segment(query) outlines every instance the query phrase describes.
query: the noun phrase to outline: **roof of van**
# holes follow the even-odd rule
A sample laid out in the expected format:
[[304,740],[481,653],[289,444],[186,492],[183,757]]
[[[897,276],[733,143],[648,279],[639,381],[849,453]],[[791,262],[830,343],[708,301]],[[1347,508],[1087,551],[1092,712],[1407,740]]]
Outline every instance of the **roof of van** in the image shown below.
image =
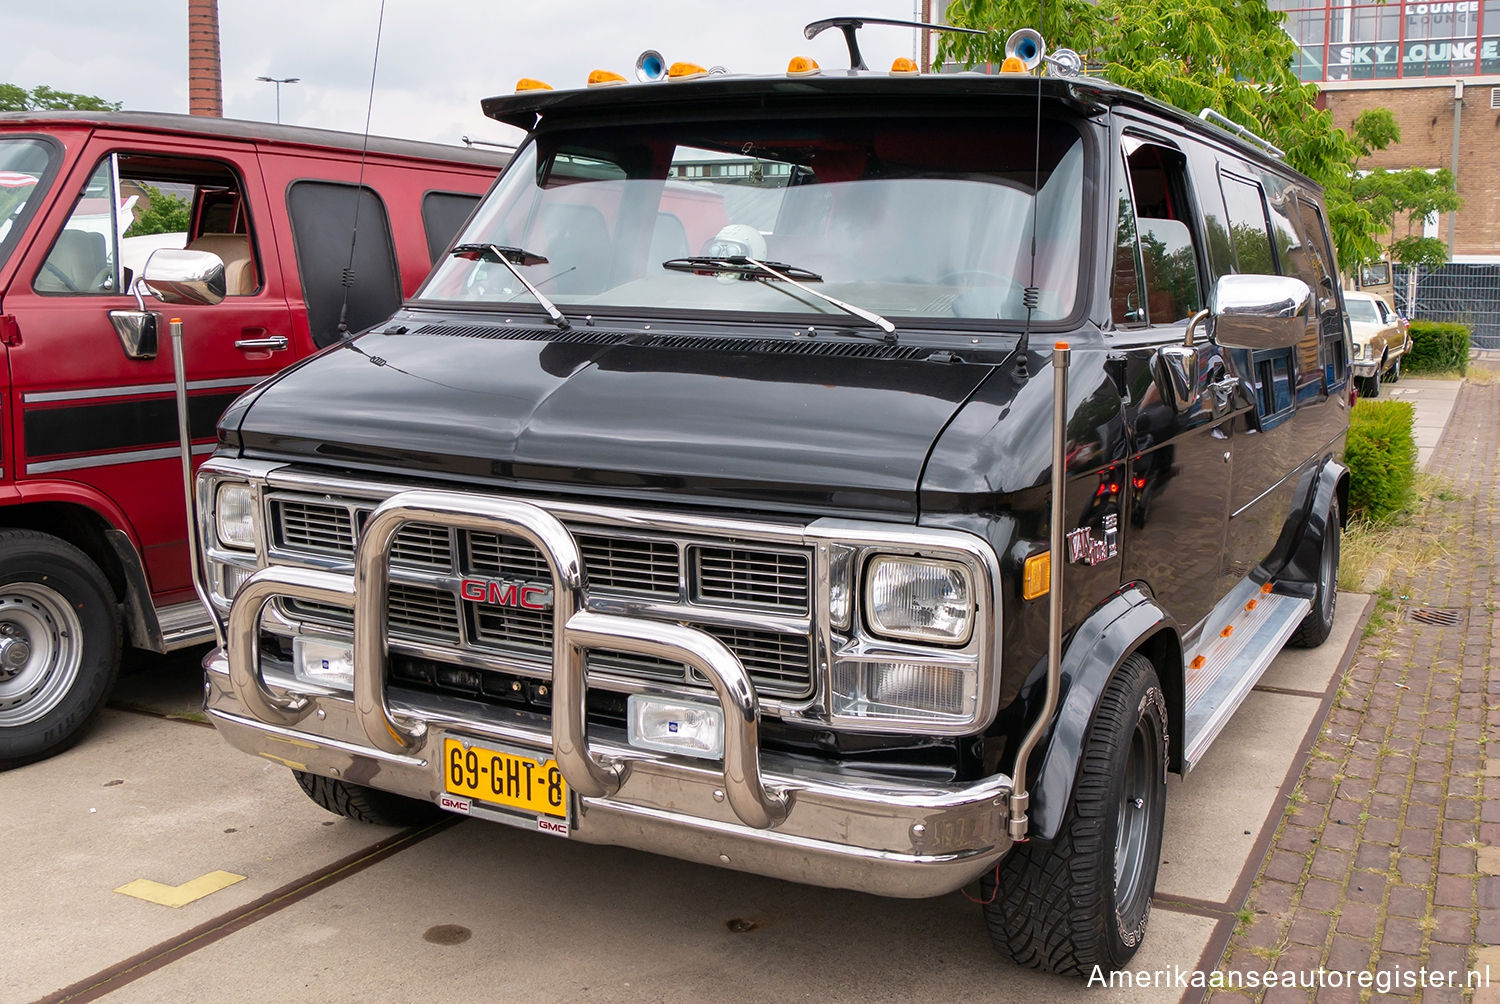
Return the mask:
[[[156,112],[24,111],[0,113],[0,130],[42,129],[56,125],[130,129],[173,134],[232,138],[270,144],[307,145],[358,151],[365,146],[363,134],[245,120]],[[376,136],[369,136],[368,151],[382,155],[454,162],[498,168],[509,160],[509,150],[482,149]]]
[[1095,77],[1064,77],[969,72],[900,75],[864,70],[833,70],[806,77],[733,75],[711,75],[704,78],[558,90],[536,89],[487,98],[480,103],[487,116],[529,131],[546,119],[605,115],[612,119],[635,116],[648,119],[688,113],[696,117],[720,111],[730,117],[774,116],[797,104],[829,110],[828,103],[855,100],[874,102],[964,102],[1010,96],[1036,98],[1039,86],[1044,96],[1071,106],[1083,114],[1098,114],[1113,106],[1131,106],[1168,121],[1200,137],[1232,147],[1248,159],[1297,177],[1318,191],[1321,187],[1266,151],[1194,115],[1140,93]]

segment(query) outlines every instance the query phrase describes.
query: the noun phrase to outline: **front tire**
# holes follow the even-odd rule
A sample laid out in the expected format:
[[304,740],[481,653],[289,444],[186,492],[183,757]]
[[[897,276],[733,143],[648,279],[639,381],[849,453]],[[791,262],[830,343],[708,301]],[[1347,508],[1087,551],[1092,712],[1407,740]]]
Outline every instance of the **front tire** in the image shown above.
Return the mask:
[[113,591],[103,573],[84,552],[57,537],[30,530],[0,530],[0,770],[15,767],[54,755],[76,743],[101,710],[118,674],[121,645],[119,615]]
[[1019,844],[981,884],[985,920],[995,947],[1021,965],[1067,975],[1086,976],[1097,966],[1112,972],[1125,966],[1137,951],[1145,933],[1159,865],[1166,798],[1168,743],[1166,704],[1154,666],[1144,655],[1134,653],[1121,664],[1102,695],[1086,742],[1071,804],[1055,842]]
[[1338,568],[1340,563],[1341,541],[1340,510],[1337,500],[1333,500],[1325,516],[1325,526],[1320,557],[1318,579],[1312,609],[1305,617],[1289,640],[1290,644],[1297,647],[1310,648],[1319,646],[1328,638],[1332,630],[1336,609]]
[[365,786],[301,771],[292,770],[297,782],[310,799],[329,812],[360,822],[379,826],[404,827],[423,825],[440,817],[444,813],[431,803]]

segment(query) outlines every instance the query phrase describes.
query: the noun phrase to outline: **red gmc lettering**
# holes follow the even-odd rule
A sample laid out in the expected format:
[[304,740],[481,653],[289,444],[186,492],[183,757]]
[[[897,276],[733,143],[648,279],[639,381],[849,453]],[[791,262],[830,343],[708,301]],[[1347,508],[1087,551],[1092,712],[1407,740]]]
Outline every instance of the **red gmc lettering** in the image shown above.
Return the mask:
[[460,585],[460,595],[467,601],[542,611],[547,609],[546,597],[548,590],[545,585],[508,583],[493,580],[463,579]]

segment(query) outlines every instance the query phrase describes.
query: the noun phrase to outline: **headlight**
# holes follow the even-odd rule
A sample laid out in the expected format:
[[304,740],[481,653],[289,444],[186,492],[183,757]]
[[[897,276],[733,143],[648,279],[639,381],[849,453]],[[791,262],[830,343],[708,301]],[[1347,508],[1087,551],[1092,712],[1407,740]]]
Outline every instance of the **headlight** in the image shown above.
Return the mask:
[[227,547],[253,550],[256,544],[254,498],[250,485],[231,481],[218,486],[215,498],[215,526],[218,542]]
[[967,569],[958,564],[911,557],[880,556],[870,562],[865,579],[864,609],[870,631],[886,638],[958,645],[967,641],[972,631],[975,611],[974,592]]

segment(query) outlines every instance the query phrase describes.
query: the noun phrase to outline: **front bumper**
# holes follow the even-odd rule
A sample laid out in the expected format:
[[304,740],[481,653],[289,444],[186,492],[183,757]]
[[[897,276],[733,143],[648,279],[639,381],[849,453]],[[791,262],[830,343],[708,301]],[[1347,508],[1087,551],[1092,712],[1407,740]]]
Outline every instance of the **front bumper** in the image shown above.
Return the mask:
[[1350,368],[1354,376],[1360,378],[1369,378],[1375,376],[1379,370],[1379,362],[1373,360],[1369,361],[1358,361],[1352,362]]
[[[1005,824],[1012,781],[1000,774],[972,784],[936,784],[841,770],[810,758],[764,753],[759,745],[759,703],[748,675],[733,654],[707,632],[655,620],[585,610],[580,598],[581,562],[571,535],[553,516],[527,503],[410,491],[381,504],[365,526],[353,575],[276,565],[256,572],[237,593],[228,626],[228,647],[207,657],[206,712],[231,745],[287,766],[438,803],[444,796],[443,740],[496,744],[554,758],[574,794],[567,836],[585,842],[618,845],[810,884],[902,897],[924,897],[950,892],[986,872],[1011,846]],[[542,552],[552,570],[555,618],[552,715],[547,719],[455,699],[403,702],[388,690],[384,620],[387,558],[396,530],[414,520],[505,532],[526,538]],[[724,763],[667,756],[629,746],[623,735],[586,728],[584,651],[601,646],[685,662],[710,682],[725,717]],[[352,696],[300,688],[283,675],[270,680],[260,663],[259,632],[266,603],[280,597],[341,604],[354,610],[354,682]],[[537,822],[475,802],[470,813],[521,825]]]

